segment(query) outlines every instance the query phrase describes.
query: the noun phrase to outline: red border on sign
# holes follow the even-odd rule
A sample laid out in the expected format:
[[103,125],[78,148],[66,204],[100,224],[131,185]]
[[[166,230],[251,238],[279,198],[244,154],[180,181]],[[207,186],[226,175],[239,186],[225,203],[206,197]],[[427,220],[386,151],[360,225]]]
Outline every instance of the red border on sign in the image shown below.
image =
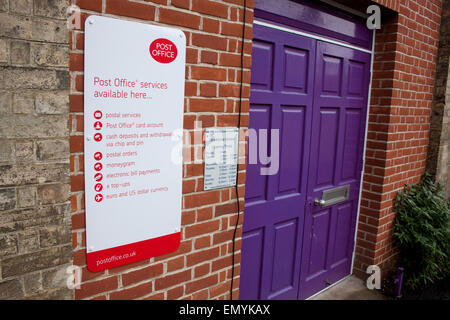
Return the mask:
[[98,251],[87,253],[87,269],[92,272],[97,272],[135,262],[168,253],[177,250],[180,244],[180,232],[146,240],[125,245]]

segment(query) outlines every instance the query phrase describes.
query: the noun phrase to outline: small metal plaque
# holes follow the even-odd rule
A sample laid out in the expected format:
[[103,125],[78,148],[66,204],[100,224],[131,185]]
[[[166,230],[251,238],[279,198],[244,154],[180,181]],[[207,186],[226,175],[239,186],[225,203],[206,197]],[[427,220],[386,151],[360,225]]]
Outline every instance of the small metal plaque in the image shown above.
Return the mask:
[[349,193],[350,185],[344,185],[346,186],[342,186],[331,189],[326,190],[322,192],[322,198],[323,202],[321,202],[321,207],[325,207],[339,203],[345,201],[349,198]]

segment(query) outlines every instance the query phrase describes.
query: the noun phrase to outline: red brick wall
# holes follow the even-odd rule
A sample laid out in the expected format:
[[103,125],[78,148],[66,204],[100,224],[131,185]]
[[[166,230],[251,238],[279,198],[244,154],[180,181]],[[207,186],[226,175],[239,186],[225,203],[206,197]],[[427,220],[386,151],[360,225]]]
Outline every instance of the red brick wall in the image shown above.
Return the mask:
[[375,1],[398,12],[383,22],[382,29],[376,32],[375,49],[369,118],[367,145],[360,214],[357,237],[354,272],[363,277],[368,265],[375,264],[379,265],[383,272],[388,272],[395,265],[397,252],[392,240],[394,212],[393,203],[398,190],[403,188],[405,183],[413,183],[418,181],[425,168],[436,61],[441,10],[441,0],[394,1],[390,0]]
[[[70,163],[71,167],[73,243],[74,264],[83,268],[81,288],[74,291],[77,299],[228,299],[231,282],[232,237],[237,217],[236,193],[235,187],[203,192],[203,165],[186,162],[183,166],[183,184],[182,239],[180,247],[176,252],[97,273],[90,273],[86,267],[85,213],[84,208],[83,101],[83,43],[84,35],[83,28],[71,32],[70,55]],[[214,126],[238,126],[241,42],[243,18],[243,0],[210,1],[206,0],[77,0],[73,2],[82,9],[83,22],[90,14],[103,15],[166,26],[177,26],[185,32],[187,39],[187,54],[184,127],[189,133],[193,133],[194,121],[202,121],[203,128]],[[247,0],[247,21],[243,80],[242,127],[248,127],[249,92],[253,11],[253,0]],[[238,297],[242,218],[237,232],[235,277],[233,299]],[[243,206],[245,175],[245,165],[240,165],[238,179],[240,200]],[[201,155],[202,144],[191,148]]]

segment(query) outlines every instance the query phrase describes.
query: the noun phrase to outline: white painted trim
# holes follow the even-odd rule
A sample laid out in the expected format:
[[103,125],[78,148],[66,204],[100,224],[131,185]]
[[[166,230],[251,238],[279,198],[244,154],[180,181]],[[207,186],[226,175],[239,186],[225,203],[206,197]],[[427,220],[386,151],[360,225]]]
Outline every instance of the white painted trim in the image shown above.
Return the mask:
[[255,19],[253,23],[254,25],[258,25],[267,27],[282,31],[299,35],[310,38],[334,44],[352,49],[360,51],[371,54],[373,53],[373,50],[368,50],[363,48],[338,41],[323,37],[311,34],[305,32],[290,28],[281,26],[263,21],[262,21]]
[[363,180],[365,164],[365,159],[367,140],[368,133],[369,113],[371,93],[372,84],[373,68],[374,53],[375,39],[375,35],[376,31],[374,29],[372,39],[372,49],[370,67],[370,78],[367,105],[366,123],[365,134],[363,152],[363,164],[361,174],[360,188],[358,205],[357,209],[357,213],[354,239],[352,259],[351,268],[351,273],[353,270],[354,263],[356,248],[356,244],[358,229],[359,220],[360,214],[361,198],[363,186]]
[[318,295],[332,288],[337,285],[346,280],[350,277],[352,276],[351,272],[350,274],[346,276],[340,280],[325,288],[311,296],[304,300],[308,300],[312,299]]

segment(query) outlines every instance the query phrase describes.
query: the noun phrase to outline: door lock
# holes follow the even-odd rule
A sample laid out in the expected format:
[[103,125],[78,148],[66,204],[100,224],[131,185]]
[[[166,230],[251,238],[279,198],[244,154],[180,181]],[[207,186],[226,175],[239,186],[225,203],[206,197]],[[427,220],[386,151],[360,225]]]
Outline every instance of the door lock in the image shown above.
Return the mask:
[[317,198],[315,198],[314,203],[315,206],[320,206],[318,205],[322,206],[325,205],[325,200],[320,199],[320,200]]

